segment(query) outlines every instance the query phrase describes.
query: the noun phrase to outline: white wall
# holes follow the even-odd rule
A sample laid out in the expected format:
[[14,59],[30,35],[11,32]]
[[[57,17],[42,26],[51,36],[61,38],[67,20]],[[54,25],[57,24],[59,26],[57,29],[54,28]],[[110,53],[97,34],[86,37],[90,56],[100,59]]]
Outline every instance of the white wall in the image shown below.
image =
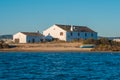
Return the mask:
[[34,42],[41,42],[41,39],[44,39],[44,36],[28,36],[20,32],[14,35],[13,36],[13,40],[15,43],[15,39],[19,39],[19,43],[32,43],[34,38]]
[[120,39],[113,39],[113,41],[120,42]]
[[[53,37],[54,38],[58,38],[58,39],[66,41],[66,31],[62,29],[55,25],[52,26],[46,30],[44,32],[43,30],[43,35],[48,36],[49,35]],[[63,32],[63,36],[60,36],[60,32]]]
[[15,39],[19,39],[19,43],[26,43],[26,35],[25,35],[20,32],[16,33],[18,34],[13,35],[13,41],[15,41]]

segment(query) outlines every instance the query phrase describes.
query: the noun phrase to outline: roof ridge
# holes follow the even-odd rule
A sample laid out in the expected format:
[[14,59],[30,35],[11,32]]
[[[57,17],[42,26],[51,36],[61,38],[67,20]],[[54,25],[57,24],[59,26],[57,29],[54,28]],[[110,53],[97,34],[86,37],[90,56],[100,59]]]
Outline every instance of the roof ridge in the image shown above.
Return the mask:
[[57,26],[63,29],[63,30],[70,31],[71,31],[71,26],[76,27],[72,29],[74,30],[72,31],[79,32],[96,32],[94,31],[88,27],[86,26],[81,26],[71,25],[67,25],[55,24]]
[[26,35],[33,36],[42,36],[43,34],[36,32],[20,32]]

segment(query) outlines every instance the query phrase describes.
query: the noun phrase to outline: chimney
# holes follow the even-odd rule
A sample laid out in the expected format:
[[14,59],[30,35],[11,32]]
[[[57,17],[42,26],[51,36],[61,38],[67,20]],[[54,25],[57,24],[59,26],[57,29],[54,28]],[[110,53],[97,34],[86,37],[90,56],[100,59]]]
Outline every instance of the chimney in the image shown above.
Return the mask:
[[71,31],[73,31],[73,26],[71,24]]

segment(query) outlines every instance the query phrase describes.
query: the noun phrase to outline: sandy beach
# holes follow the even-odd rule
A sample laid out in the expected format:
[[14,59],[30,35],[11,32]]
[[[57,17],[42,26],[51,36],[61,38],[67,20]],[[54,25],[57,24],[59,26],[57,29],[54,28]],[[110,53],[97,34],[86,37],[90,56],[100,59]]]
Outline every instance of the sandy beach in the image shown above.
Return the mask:
[[13,51],[26,51],[30,52],[28,51],[39,52],[57,52],[62,51],[60,52],[65,51],[69,52],[74,51],[89,51],[92,49],[90,48],[80,48],[81,43],[77,42],[73,43],[41,43],[35,44],[37,43],[33,44],[10,44],[15,46],[17,47],[5,49],[0,49],[0,51],[8,51],[6,52]]

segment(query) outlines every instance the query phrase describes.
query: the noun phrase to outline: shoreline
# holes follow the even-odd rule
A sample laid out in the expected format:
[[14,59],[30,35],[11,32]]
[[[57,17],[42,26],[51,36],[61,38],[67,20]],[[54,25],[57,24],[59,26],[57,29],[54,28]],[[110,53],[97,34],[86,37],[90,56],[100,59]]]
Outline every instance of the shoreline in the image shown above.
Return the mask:
[[91,52],[93,51],[89,51],[92,49],[88,49],[74,48],[43,48],[45,49],[41,48],[13,48],[9,49],[0,49],[0,52]]
[[9,44],[12,46],[16,46],[12,48],[8,48],[0,49],[0,52],[120,52],[120,51],[92,51],[93,48],[80,48],[80,44],[81,46],[82,44],[78,42],[74,43],[45,43],[31,44]]
[[88,49],[84,48],[83,49],[79,48],[73,48],[75,49],[71,48],[73,49],[69,48],[61,49],[60,47],[59,49],[57,48],[58,49],[54,48],[42,49],[35,48],[37,49],[33,48],[35,49],[27,48],[22,49],[24,48],[20,49],[20,48],[15,49],[17,48],[13,48],[11,49],[0,49],[0,52],[97,52],[95,53],[102,52],[100,53],[108,52],[113,53],[118,52],[119,54],[120,51],[91,51],[91,48],[86,48]]

